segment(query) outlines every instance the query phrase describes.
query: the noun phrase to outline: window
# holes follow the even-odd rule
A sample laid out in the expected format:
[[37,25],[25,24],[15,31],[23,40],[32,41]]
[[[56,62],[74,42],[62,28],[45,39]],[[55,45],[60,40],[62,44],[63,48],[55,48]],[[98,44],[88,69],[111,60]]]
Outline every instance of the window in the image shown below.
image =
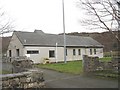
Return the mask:
[[29,50],[28,49],[27,54],[39,54],[39,51],[37,50]]
[[92,49],[90,49],[90,55],[92,55]]
[[68,55],[67,50],[66,48],[66,57]]
[[78,49],[78,55],[81,55],[81,49]]
[[73,55],[76,55],[75,49],[73,49]]
[[54,50],[50,50],[49,53],[49,57],[51,58],[55,57],[55,51]]
[[94,49],[94,54],[96,54],[96,49]]

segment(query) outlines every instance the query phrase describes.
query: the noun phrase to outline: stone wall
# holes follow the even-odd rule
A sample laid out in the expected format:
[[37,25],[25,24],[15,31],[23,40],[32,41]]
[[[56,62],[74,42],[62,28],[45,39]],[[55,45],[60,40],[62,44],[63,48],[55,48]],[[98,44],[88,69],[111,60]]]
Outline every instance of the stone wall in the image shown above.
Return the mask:
[[2,80],[2,87],[3,89],[8,88],[24,88],[22,89],[31,88],[41,88],[45,87],[44,79],[43,74],[44,73],[38,70],[33,70],[31,71],[25,72],[13,74],[9,74],[3,75],[1,76]]
[[101,70],[109,70],[113,71],[118,72],[119,69],[118,69],[120,65],[120,63],[119,58],[113,58],[113,60],[109,62],[107,62],[99,61],[99,58],[97,57],[90,57],[86,55],[84,55],[83,58],[83,71],[86,72],[91,72]]
[[11,62],[13,66],[12,71],[14,73],[22,72],[28,70],[26,69],[30,69],[34,66],[31,65],[33,65],[33,61],[31,60],[26,59],[24,60],[18,60],[20,61],[15,60],[12,62]]
[[84,72],[88,72],[95,71],[99,64],[99,59],[98,61],[99,58],[98,57],[94,57],[93,59],[93,57],[89,57],[86,55],[84,55],[83,58],[83,70]]
[[26,60],[18,60],[20,61],[15,60],[11,62],[2,62],[2,70],[4,71],[8,71],[12,73],[17,73],[25,71],[27,71],[27,69],[32,69],[33,67],[33,61],[28,59],[24,59]]

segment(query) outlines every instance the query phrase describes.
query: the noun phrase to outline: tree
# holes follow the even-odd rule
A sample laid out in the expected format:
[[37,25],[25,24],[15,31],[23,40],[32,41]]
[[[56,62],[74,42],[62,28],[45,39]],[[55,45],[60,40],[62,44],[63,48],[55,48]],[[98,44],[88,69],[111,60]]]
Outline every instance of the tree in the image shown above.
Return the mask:
[[12,32],[13,30],[12,31],[13,26],[11,21],[9,21],[11,20],[7,18],[5,14],[0,7],[0,36],[6,33]]
[[87,16],[82,20],[81,21],[85,26],[88,25],[89,25],[91,29],[95,29],[102,28],[100,29],[104,30],[102,29],[107,30],[112,33],[119,42],[120,42],[120,38],[112,31],[117,30],[119,33],[120,29],[120,25],[119,27],[120,23],[120,1],[116,0],[80,0],[81,8],[84,9]]
[[8,18],[7,17],[5,13],[5,11],[4,13],[0,7],[0,61],[1,59],[4,48],[2,47],[3,45],[3,34],[5,34],[13,31],[13,27],[14,28],[12,24],[12,21]]

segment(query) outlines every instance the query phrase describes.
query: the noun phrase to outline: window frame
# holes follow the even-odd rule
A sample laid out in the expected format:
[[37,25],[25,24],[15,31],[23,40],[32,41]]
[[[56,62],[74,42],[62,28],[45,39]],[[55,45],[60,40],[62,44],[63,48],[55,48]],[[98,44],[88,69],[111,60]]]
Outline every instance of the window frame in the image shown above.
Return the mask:
[[68,56],[68,49],[66,49],[66,56]]
[[96,56],[97,52],[96,48],[94,48],[94,49],[94,53]]
[[81,55],[81,49],[78,49],[78,55]]
[[49,50],[49,58],[55,58],[55,50]]
[[39,54],[39,50],[27,50],[27,54]]
[[73,49],[73,56],[77,55],[76,54],[76,49]]
[[92,53],[92,49],[90,49],[90,55],[94,54]]

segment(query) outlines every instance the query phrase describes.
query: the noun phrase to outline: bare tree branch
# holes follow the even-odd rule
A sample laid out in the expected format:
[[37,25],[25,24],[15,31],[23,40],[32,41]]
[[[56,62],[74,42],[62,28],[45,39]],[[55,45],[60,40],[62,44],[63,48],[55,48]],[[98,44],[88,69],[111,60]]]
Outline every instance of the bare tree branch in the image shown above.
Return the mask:
[[119,30],[120,20],[120,6],[119,7],[118,9],[118,2],[119,4],[120,5],[120,1],[119,3],[117,0],[98,0],[100,1],[92,0],[80,0],[81,5],[82,9],[84,9],[85,10],[87,14],[86,13],[87,17],[85,18],[83,19],[85,20],[80,21],[84,24],[90,26],[95,29],[97,27],[98,29],[98,27],[102,29],[105,29],[112,33],[119,42],[120,42],[120,38],[115,34],[114,34],[113,30],[115,30],[115,28]]
[[7,19],[6,15],[5,17],[5,12],[2,11],[0,7],[0,35],[2,35],[6,33],[12,32],[14,27],[13,26],[11,21],[9,20],[11,19]]

